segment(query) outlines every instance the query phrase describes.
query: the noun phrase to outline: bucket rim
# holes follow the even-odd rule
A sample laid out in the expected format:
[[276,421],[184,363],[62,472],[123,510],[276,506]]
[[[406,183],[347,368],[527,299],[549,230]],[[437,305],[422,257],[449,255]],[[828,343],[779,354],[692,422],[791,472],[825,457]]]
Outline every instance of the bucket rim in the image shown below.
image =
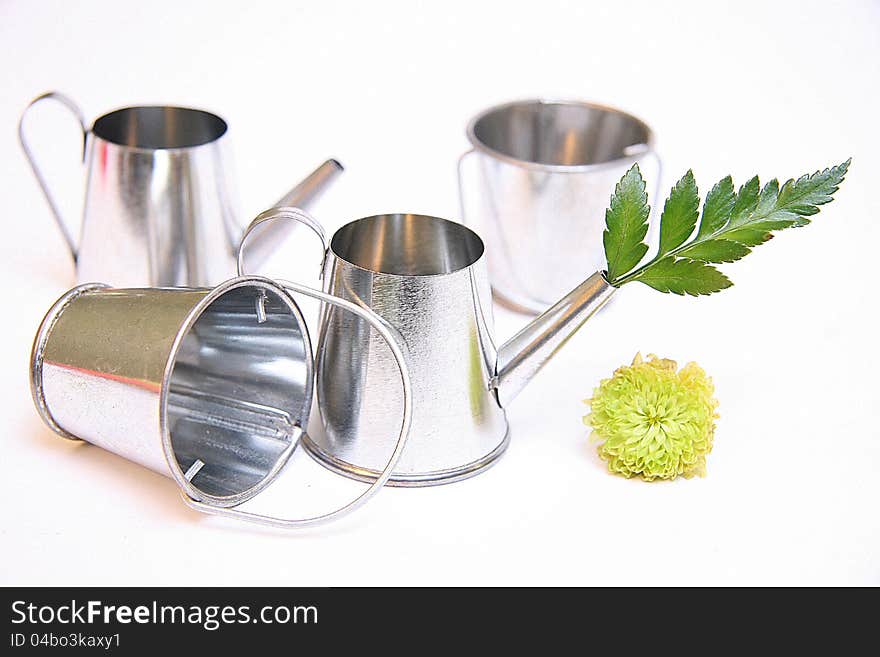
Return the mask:
[[74,287],[59,297],[43,317],[33,342],[31,353],[29,379],[32,398],[37,411],[44,423],[56,434],[68,440],[78,442],[84,442],[82,438],[74,435],[60,426],[51,413],[46,400],[42,380],[43,366],[45,351],[52,331],[63,313],[69,305],[79,297],[87,292],[99,289],[109,288],[109,285],[101,283],[86,283]]
[[[314,374],[314,361],[310,337],[306,323],[298,304],[282,286],[267,278],[259,276],[240,276],[228,280],[212,288],[190,309],[178,330],[168,355],[163,373],[159,404],[159,424],[163,453],[172,477],[187,497],[195,501],[211,506],[224,508],[236,506],[254,497],[271,484],[284,468],[298,445],[307,425],[312,405]],[[193,485],[179,464],[174,453],[168,419],[168,401],[170,390],[170,382],[179,351],[185,338],[206,309],[218,299],[230,291],[246,287],[255,287],[273,292],[284,302],[297,324],[303,342],[306,372],[306,384],[302,407],[296,419],[289,444],[279,456],[269,471],[258,483],[241,492],[225,496],[210,495]]]
[[[484,108],[470,119],[466,126],[465,135],[473,151],[479,152],[498,160],[524,169],[550,173],[592,173],[619,167],[637,162],[647,154],[656,151],[656,139],[655,132],[647,122],[629,111],[606,103],[575,98],[539,97],[528,97],[503,102]],[[491,114],[515,107],[528,105],[551,106],[568,106],[599,111],[623,117],[643,129],[647,138],[640,144],[631,145],[645,147],[612,159],[597,162],[574,164],[552,164],[516,157],[490,146],[477,136],[476,129],[479,122]]]

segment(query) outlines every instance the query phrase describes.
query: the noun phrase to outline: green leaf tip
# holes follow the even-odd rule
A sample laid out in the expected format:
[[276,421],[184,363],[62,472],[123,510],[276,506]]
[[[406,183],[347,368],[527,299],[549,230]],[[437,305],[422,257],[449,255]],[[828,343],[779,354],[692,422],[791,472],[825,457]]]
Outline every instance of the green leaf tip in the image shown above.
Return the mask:
[[648,247],[643,241],[648,229],[649,208],[645,182],[639,169],[638,164],[634,164],[617,183],[605,216],[607,226],[602,237],[608,266],[607,274],[610,279],[615,279],[635,267],[647,252]]
[[637,165],[633,166],[618,183],[606,214],[606,229],[603,238],[608,266],[607,278],[614,287],[637,280],[659,291],[698,296],[716,292],[731,286],[731,280],[711,265],[734,262],[746,256],[756,247],[770,240],[774,231],[807,225],[823,204],[829,203],[843,181],[851,162],[851,158],[837,165],[789,180],[780,186],[775,178],[762,187],[756,175],[736,191],[731,177],[727,176],[713,186],[707,195],[700,214],[698,189],[692,171],[688,171],[673,187],[665,203],[660,220],[660,239],[657,254],[645,264],[639,265],[648,248],[643,240],[648,230],[647,218],[649,213],[645,184]]
[[680,246],[692,235],[698,219],[700,199],[698,189],[692,171],[689,171],[676,183],[665,203],[661,218],[661,224],[659,248],[659,255],[663,255]]

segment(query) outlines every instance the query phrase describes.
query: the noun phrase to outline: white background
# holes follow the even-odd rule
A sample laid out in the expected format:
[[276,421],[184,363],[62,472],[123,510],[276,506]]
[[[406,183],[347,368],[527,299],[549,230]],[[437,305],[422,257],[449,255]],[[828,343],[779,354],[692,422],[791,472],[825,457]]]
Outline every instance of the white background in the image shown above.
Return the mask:
[[[0,584],[332,585],[403,584],[880,584],[880,363],[877,356],[878,138],[880,51],[880,4],[867,1],[841,2],[446,2],[40,2],[0,0],[0,191],[3,218],[0,412]],[[807,228],[785,234],[727,270],[737,286],[711,298],[679,299],[636,285],[624,287],[609,310],[585,328],[509,409],[514,440],[500,465],[473,480],[434,489],[386,490],[355,516],[325,527],[291,534],[202,516],[183,507],[173,482],[94,447],[65,443],[42,425],[32,407],[27,380],[29,346],[42,314],[74,281],[70,259],[16,142],[17,115],[31,97],[47,89],[61,89],[79,101],[89,119],[123,104],[162,103],[193,105],[219,111],[231,124],[245,216],[252,216],[325,157],[339,157],[348,171],[314,211],[329,229],[374,212],[414,211],[458,218],[455,159],[466,147],[463,130],[470,115],[495,102],[530,96],[577,97],[618,105],[644,118],[656,131],[669,185],[691,166],[704,193],[722,175],[789,178],[853,157],[851,172],[835,201]],[[588,441],[582,401],[600,380],[639,351],[700,363],[715,379],[721,414],[707,478],[650,484],[608,475]],[[73,123],[55,109],[34,114],[35,141],[73,221],[78,219],[82,182]],[[501,337],[511,335],[526,319],[499,308],[495,317]],[[294,466],[314,476],[313,465],[298,458]],[[324,488],[307,485],[315,502]]]

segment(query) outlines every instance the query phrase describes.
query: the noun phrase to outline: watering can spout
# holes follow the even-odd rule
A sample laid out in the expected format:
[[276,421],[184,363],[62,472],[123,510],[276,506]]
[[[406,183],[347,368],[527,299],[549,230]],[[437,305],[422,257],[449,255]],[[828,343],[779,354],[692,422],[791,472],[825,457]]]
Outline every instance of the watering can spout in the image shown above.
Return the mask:
[[608,301],[616,289],[606,281],[603,272],[596,272],[502,345],[498,350],[495,373],[490,385],[494,390],[502,408],[513,400],[532,378],[581,326]]
[[[287,207],[308,208],[310,204],[317,200],[326,189],[344,170],[343,166],[337,159],[328,159],[282,197],[274,203],[272,207]],[[276,251],[278,246],[297,225],[291,222],[273,222],[266,225],[265,229],[255,232],[248,240],[248,258],[250,267],[256,268],[266,261],[270,255]]]
[[328,159],[274,204],[274,207],[303,207],[314,201],[322,194],[325,189],[344,169],[343,165],[336,159]]

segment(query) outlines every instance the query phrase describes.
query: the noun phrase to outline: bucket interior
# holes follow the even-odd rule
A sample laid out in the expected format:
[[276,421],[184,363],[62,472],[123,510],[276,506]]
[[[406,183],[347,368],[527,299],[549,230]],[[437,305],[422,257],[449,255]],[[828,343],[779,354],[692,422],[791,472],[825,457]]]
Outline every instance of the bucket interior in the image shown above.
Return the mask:
[[361,268],[380,273],[410,276],[425,276],[451,273],[470,266],[482,256],[484,249],[483,242],[477,234],[465,226],[442,218],[415,214],[386,214],[359,219],[344,226],[335,233],[331,243],[332,252],[343,260]]
[[503,155],[523,161],[542,165],[573,166],[597,164],[616,160],[625,157],[632,146],[649,143],[651,135],[646,125],[634,117],[616,110],[580,103],[528,101],[504,106],[490,111],[478,118],[472,127],[472,135],[478,142]]
[[120,145],[148,149],[169,149],[193,147],[212,142],[222,136],[227,130],[227,125],[223,119],[206,111],[181,107],[159,106],[145,106],[119,109],[103,116],[96,120],[92,131],[98,138]]
[[[174,456],[182,472],[186,473],[195,463],[198,471],[189,481],[195,488],[212,497],[240,496],[260,489],[285,450],[299,434],[297,427],[306,423],[311,401],[311,383],[307,366],[308,337],[301,316],[274,291],[252,285],[227,290],[204,309],[183,339],[175,358],[168,388],[167,422]],[[259,303],[265,308],[264,322],[257,311]]]

